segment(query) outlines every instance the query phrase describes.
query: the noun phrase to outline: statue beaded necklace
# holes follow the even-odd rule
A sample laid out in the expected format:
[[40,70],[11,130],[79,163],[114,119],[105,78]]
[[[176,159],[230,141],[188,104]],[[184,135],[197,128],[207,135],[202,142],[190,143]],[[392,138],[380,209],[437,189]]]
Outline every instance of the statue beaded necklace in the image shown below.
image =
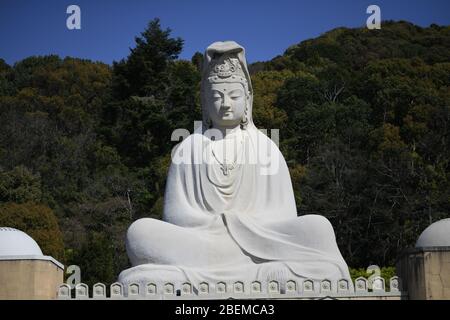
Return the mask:
[[[237,167],[239,156],[242,154],[243,150],[242,143],[243,145],[243,139],[244,138],[240,137],[240,141],[238,146],[238,150],[240,144],[240,152],[238,151],[236,152],[234,161],[232,163],[228,163],[225,152],[223,157],[224,159],[222,163],[214,150],[215,146],[215,143],[211,143],[211,151],[213,156],[220,166],[220,168],[222,171],[223,175],[227,176]],[[224,146],[225,150],[226,150],[226,145]]]

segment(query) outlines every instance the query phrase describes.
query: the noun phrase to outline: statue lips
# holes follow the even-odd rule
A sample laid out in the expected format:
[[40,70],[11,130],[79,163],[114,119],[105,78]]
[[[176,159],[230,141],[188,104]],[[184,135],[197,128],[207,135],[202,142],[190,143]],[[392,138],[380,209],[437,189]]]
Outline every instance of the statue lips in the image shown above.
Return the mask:
[[229,118],[231,118],[233,116],[233,112],[231,108],[229,107],[222,107],[220,111],[220,115],[222,119]]

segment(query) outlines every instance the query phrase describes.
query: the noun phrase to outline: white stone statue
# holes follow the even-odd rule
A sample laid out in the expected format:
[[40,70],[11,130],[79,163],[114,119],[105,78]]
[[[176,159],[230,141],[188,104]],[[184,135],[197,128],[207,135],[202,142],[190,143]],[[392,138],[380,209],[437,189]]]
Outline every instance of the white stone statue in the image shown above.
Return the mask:
[[298,218],[292,185],[287,165],[276,144],[254,126],[252,115],[252,87],[243,48],[234,41],[214,43],[208,47],[205,54],[202,78],[202,96],[203,126],[179,144],[173,154],[165,191],[163,221],[147,218],[137,220],[128,229],[126,241],[127,252],[133,267],[122,272],[119,277],[121,283],[176,282],[189,282],[195,285],[205,281],[211,283],[222,281],[283,281],[293,279],[331,280],[350,279],[348,268],[337,246],[332,225],[325,217],[317,215],[305,215]]

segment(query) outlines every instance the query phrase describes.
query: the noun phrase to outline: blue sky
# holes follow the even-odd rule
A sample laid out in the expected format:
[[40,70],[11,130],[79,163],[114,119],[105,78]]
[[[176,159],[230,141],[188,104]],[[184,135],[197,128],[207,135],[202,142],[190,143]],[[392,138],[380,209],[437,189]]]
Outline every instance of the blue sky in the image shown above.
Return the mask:
[[[178,36],[184,39],[185,43],[181,58],[188,59],[197,51],[202,51],[212,42],[222,40],[235,40],[246,48],[249,62],[268,60],[284,52],[287,47],[307,39],[316,37],[327,31],[340,26],[353,27],[364,26],[367,18],[366,9],[371,4],[380,5],[382,20],[406,20],[422,26],[433,24],[450,25],[450,0],[399,0],[395,1],[331,0],[316,0],[312,1],[292,0],[253,1],[237,0],[218,1],[210,0],[70,0],[0,0],[0,57],[10,64],[32,55],[58,54],[62,57],[69,56],[102,61],[107,63],[124,58],[129,54],[129,48],[134,46],[134,37],[144,30],[148,22],[155,17],[159,17],[164,28],[171,27],[173,36]],[[81,30],[68,30],[66,26],[66,8],[73,3],[81,8]]]

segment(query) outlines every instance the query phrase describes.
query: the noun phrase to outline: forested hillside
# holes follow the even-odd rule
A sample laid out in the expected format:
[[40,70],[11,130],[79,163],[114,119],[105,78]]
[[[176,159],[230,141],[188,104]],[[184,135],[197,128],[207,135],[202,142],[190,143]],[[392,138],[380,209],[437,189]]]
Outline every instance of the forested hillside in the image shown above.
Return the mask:
[[[420,232],[432,222],[450,216],[450,27],[433,25],[425,29],[406,22],[383,22],[381,30],[339,28],[288,48],[284,54],[269,61],[250,65],[255,92],[254,119],[259,128],[280,129],[280,147],[290,167],[299,214],[320,214],[329,218],[334,226],[341,251],[350,266],[365,267],[370,264],[393,265],[397,255],[403,248],[413,245]],[[17,227],[33,236],[45,252],[66,263],[81,266],[83,282],[113,282],[120,271],[128,266],[124,243],[125,232],[131,222],[142,217],[161,218],[163,195],[171,148],[177,143],[169,140],[175,128],[193,129],[193,121],[201,119],[199,92],[201,54],[196,53],[190,62],[178,59],[184,40],[171,37],[171,30],[163,30],[157,19],[150,22],[147,29],[135,39],[135,46],[127,57],[111,65],[68,57],[48,56],[30,57],[10,66],[0,59],[0,226]]]

